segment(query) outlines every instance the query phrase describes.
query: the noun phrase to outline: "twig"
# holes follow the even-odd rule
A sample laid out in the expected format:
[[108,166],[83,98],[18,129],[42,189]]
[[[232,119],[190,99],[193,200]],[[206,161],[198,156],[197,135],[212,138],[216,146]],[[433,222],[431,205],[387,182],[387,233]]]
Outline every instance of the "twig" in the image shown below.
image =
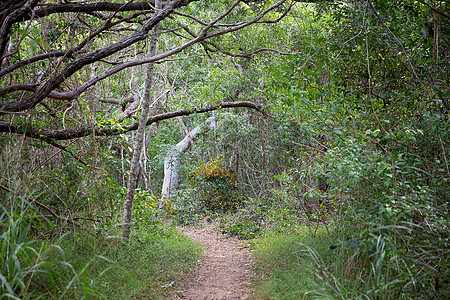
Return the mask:
[[32,175],[37,169],[43,165],[48,161],[58,154],[63,150],[61,149],[57,150],[53,155],[51,155],[47,158],[41,163],[34,167],[28,174],[28,176]]
[[39,206],[43,208],[49,212],[54,218],[62,219],[66,219],[65,218],[58,215],[49,208],[49,207],[33,198],[28,198],[32,201]]
[[[378,13],[370,0],[368,0],[368,3],[371,9],[379,20],[382,26],[385,30],[386,36],[389,42],[391,42],[387,44],[391,47],[392,52],[397,58],[402,65],[407,69],[422,86],[424,86],[424,85],[418,76],[414,69],[403,45],[400,41],[393,33],[385,23],[381,17]],[[398,55],[394,48],[393,50],[392,42],[390,37],[391,35],[400,46],[402,49],[403,54],[406,56],[409,66],[409,68]]]
[[8,192],[12,193],[12,189],[11,191],[9,188],[2,185],[0,185],[0,189],[2,189]]
[[[31,197],[28,197],[29,201],[30,200],[37,205],[43,208],[51,214],[49,215],[44,215],[44,217],[51,217],[71,222],[72,224],[76,224],[72,221],[79,220],[87,220],[97,222],[101,222],[101,220],[95,219],[93,218],[76,216],[71,218],[66,218],[58,215],[52,210],[47,206],[39,201]],[[13,191],[7,187],[0,185],[0,188],[8,192],[12,193]]]
[[423,4],[424,4],[430,8],[431,10],[440,15],[448,19],[450,19],[450,15],[446,14],[445,13],[440,11],[436,8],[432,6],[425,1],[421,0],[418,1]]
[[73,153],[73,152],[69,150],[65,147],[51,140],[44,140],[48,143],[68,153],[74,158],[82,164],[89,167],[89,165],[80,158]]
[[283,52],[276,49],[268,48],[261,48],[247,53],[241,54],[237,54],[225,51],[216,45],[212,43],[208,43],[211,45],[218,51],[229,56],[234,57],[239,57],[246,58],[252,56],[256,54],[264,51],[273,52],[278,54],[287,56],[294,55],[303,55],[303,53],[301,52],[292,52],[294,53],[288,52]]
[[450,179],[450,173],[449,166],[445,151],[445,148],[442,140],[440,134],[438,134],[439,139],[441,144],[443,154],[446,165],[447,173]]
[[[292,141],[288,141],[288,143],[291,143],[295,145],[308,148],[312,150],[317,151],[323,154],[327,154],[325,153],[327,152],[314,147],[301,143],[299,143]],[[322,147],[326,147],[324,145],[320,144]]]

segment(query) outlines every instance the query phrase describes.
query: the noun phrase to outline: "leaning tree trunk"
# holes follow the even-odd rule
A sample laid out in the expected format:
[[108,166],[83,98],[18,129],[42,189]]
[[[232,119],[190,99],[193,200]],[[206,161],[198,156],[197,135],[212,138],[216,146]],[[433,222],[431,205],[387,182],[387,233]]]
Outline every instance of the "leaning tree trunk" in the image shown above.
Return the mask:
[[185,138],[177,144],[171,147],[165,158],[164,163],[164,179],[162,191],[162,198],[168,198],[175,193],[178,187],[178,183],[180,166],[180,161],[182,154],[186,152],[190,147],[192,142],[199,134],[210,130],[216,127],[215,119],[214,115],[206,120],[204,124],[198,126],[187,134]]
[[[140,117],[134,145],[132,161],[131,160],[130,172],[128,180],[126,198],[123,210],[122,239],[128,240],[130,235],[132,215],[132,209],[135,192],[139,176],[140,166],[140,161],[142,149],[143,148],[146,125],[149,112],[149,107],[152,99],[151,95],[152,95],[151,91],[152,87],[154,63],[150,63],[147,68],[143,99],[142,104],[142,111]],[[157,34],[159,27],[159,23],[153,28],[150,43],[149,57],[154,56],[156,52]],[[156,9],[162,9],[161,1],[156,0],[155,5]]]

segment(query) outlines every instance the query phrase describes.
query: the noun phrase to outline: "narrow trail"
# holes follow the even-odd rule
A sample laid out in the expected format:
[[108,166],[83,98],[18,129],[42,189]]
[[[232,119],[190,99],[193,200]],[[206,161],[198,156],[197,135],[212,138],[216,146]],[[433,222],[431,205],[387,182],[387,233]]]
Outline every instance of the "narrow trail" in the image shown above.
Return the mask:
[[223,300],[248,299],[250,295],[250,291],[249,287],[252,274],[252,268],[250,256],[251,250],[243,245],[242,242],[235,238],[223,235],[211,224],[205,223],[200,226],[194,227],[184,227],[179,229],[190,237],[203,245],[205,249],[203,256],[196,265],[193,278],[184,284],[184,289],[178,299],[191,300]]

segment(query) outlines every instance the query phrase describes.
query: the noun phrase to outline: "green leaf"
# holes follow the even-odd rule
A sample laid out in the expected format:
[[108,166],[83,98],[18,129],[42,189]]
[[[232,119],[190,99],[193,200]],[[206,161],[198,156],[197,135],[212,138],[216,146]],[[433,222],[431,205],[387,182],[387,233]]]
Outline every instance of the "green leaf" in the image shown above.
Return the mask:
[[334,133],[338,135],[342,135],[343,133],[341,130],[336,128],[336,129],[333,130]]
[[30,43],[30,45],[33,51],[36,51],[38,44],[36,40],[31,40]]

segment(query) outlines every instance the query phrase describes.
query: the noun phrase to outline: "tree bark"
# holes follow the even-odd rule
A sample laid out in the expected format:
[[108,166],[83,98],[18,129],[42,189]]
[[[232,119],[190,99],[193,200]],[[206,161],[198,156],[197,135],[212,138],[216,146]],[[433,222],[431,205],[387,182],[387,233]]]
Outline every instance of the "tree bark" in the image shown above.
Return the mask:
[[[133,202],[139,176],[141,155],[144,142],[145,132],[150,106],[152,93],[151,92],[153,79],[154,63],[150,63],[147,67],[143,101],[142,102],[142,110],[137,131],[134,147],[127,187],[126,199],[124,205],[123,214],[122,237],[125,241],[129,239],[131,227],[132,213]],[[149,57],[155,56],[158,33],[160,22],[153,27],[150,43]],[[155,0],[155,7],[158,11],[163,7],[160,0]]]
[[178,187],[179,174],[180,166],[180,161],[182,154],[189,150],[193,140],[201,133],[214,129],[216,126],[215,118],[214,116],[207,119],[204,124],[198,126],[186,135],[184,139],[177,144],[171,147],[165,158],[164,163],[164,179],[161,198],[168,198],[175,193]]
[[181,0],[177,0],[167,7],[158,11],[134,33],[118,42],[104,48],[80,57],[68,64],[69,65],[57,74],[53,76],[41,87],[39,87],[33,95],[25,99],[13,102],[0,103],[0,113],[9,112],[23,111],[34,107],[44,99],[67,78],[71,76],[83,67],[87,65],[105,58],[138,42],[147,38],[148,32],[173,12],[175,6],[181,2]]
[[[24,125],[16,125],[12,122],[0,121],[0,132],[12,133],[22,135],[31,138],[42,140],[46,142],[58,140],[69,140],[93,135],[98,136],[111,136],[125,133],[130,131],[134,131],[138,129],[138,124],[136,123],[122,127],[122,129],[114,128],[84,127],[63,129],[59,130],[44,130]],[[262,106],[256,104],[252,102],[244,101],[239,101],[235,102],[223,102],[202,108],[183,110],[179,110],[160,114],[148,117],[146,124],[148,126],[156,122],[181,116],[185,116],[198,113],[204,113],[212,111],[219,110],[226,108],[250,108],[265,114],[262,110]]]
[[[109,19],[79,44],[63,53],[59,51],[35,56],[18,62],[0,71],[2,77],[10,72],[38,61],[55,57],[60,57],[59,61],[64,61],[64,68],[56,70],[42,85],[16,84],[2,88],[0,93],[4,94],[22,90],[32,92],[29,96],[17,98],[14,102],[7,98],[7,102],[0,102],[0,115],[12,114],[26,111],[33,108],[48,97],[63,100],[75,99],[88,88],[116,73],[131,67],[159,61],[176,54],[193,45],[212,38],[239,30],[257,23],[276,23],[281,19],[273,20],[262,20],[267,14],[283,5],[288,0],[282,0],[271,6],[249,21],[239,22],[235,24],[219,24],[218,22],[223,19],[238,5],[239,1],[234,2],[229,9],[203,28],[197,35],[192,32],[193,37],[179,46],[152,57],[123,62],[84,82],[69,92],[55,92],[57,88],[69,78],[86,66],[95,62],[100,61],[134,44],[147,38],[149,31],[162,20],[174,13],[175,8],[186,5],[196,0],[174,0],[162,9],[156,10],[153,15],[131,34],[112,44],[100,49],[86,53],[86,45],[108,29],[126,20],[131,20],[132,16],[126,18],[113,15],[121,20],[113,22]],[[8,8],[6,13],[0,11],[0,19],[3,23],[0,29],[0,58],[6,50],[6,46],[1,44],[8,38],[11,25],[24,20],[28,16],[37,16],[34,7],[39,0],[25,0],[9,14]],[[102,14],[94,9],[105,8],[94,5],[88,7],[78,3],[73,7],[69,4],[63,9],[82,10],[89,10],[93,13]],[[47,11],[41,16],[45,16],[51,12]],[[106,1],[101,4],[109,7]],[[53,9],[60,5],[51,5]],[[44,11],[51,8],[47,6]],[[128,7],[128,3],[123,8]]]

